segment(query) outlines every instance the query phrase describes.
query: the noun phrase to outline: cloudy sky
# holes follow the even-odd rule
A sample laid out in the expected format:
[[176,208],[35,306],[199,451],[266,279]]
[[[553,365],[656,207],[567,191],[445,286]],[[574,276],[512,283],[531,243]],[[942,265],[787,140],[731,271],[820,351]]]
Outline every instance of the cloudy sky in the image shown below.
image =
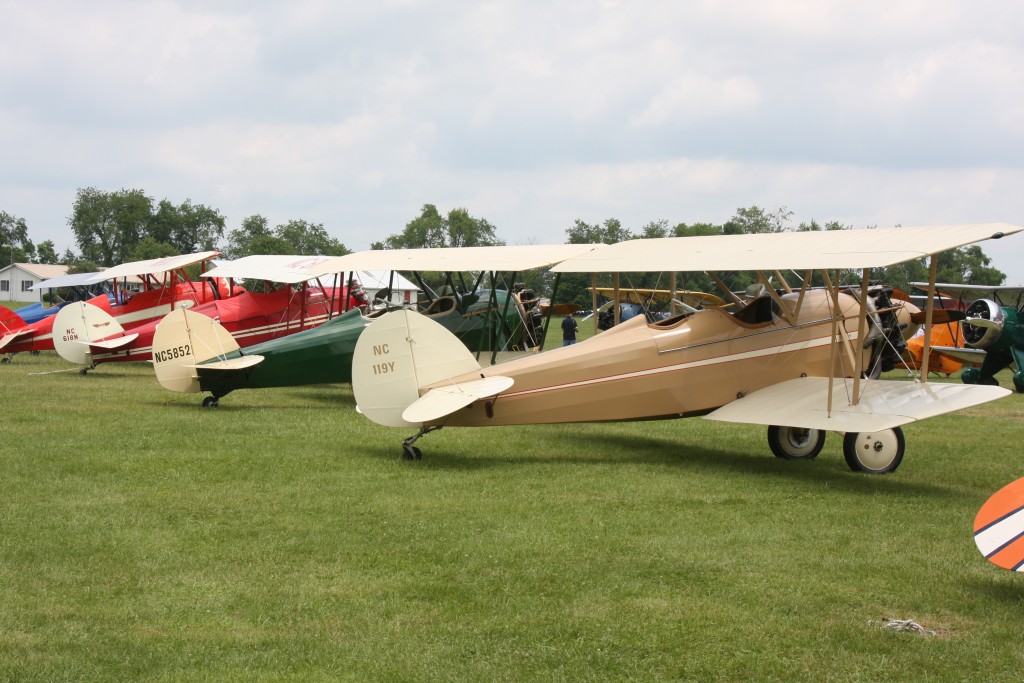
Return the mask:
[[[459,2],[448,0],[151,2],[0,0],[0,209],[27,220],[32,240],[53,239],[59,250],[74,246],[67,223],[78,187],[141,189],[156,200],[191,201],[220,209],[231,229],[256,212],[276,224],[299,218],[318,223],[353,250],[400,230],[430,202],[444,212],[460,206],[494,224],[507,243],[560,243],[576,218],[595,224],[614,217],[635,232],[651,221],[723,223],[740,207],[789,208],[796,222],[837,220],[854,227],[1024,221],[1024,3],[959,0],[834,2],[827,0],[678,1],[514,0]],[[982,246],[1013,283],[1024,283],[1024,234]]]

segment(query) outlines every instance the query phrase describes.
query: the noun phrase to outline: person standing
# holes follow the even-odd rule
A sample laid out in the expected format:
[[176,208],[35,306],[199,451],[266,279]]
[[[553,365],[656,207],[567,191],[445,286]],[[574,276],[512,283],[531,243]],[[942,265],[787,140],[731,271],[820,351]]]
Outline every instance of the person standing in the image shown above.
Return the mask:
[[568,312],[561,324],[563,335],[563,339],[562,346],[568,346],[576,343],[576,335],[578,331],[578,323],[574,318],[572,312]]

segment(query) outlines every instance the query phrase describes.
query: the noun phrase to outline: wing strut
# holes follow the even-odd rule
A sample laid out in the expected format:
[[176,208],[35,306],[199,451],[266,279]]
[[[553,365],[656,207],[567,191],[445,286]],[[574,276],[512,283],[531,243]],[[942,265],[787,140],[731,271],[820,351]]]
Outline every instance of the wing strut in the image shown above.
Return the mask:
[[[867,333],[867,308],[868,282],[869,270],[865,268],[862,272],[858,318],[858,342],[863,345],[863,341]],[[861,378],[863,371],[863,348],[861,352],[856,354],[853,388],[853,395],[851,405],[858,405],[860,397],[860,388]]]
[[919,374],[922,383],[927,383],[928,371],[930,358],[931,346],[930,342],[933,319],[934,304],[937,270],[937,254],[932,254],[930,258],[929,273],[929,285],[927,296],[921,368]]

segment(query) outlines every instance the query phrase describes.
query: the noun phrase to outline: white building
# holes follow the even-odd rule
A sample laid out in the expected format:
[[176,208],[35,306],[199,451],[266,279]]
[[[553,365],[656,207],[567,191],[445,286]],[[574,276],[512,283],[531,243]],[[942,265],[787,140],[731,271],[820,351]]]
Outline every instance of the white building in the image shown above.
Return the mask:
[[0,269],[0,300],[4,300],[31,303],[41,301],[45,292],[32,290],[32,287],[42,281],[68,274],[68,266],[64,265],[24,263],[15,263]]
[[363,286],[369,300],[373,300],[383,292],[381,299],[387,298],[390,302],[397,305],[408,304],[415,304],[417,300],[418,286],[395,271],[358,271],[354,274]]

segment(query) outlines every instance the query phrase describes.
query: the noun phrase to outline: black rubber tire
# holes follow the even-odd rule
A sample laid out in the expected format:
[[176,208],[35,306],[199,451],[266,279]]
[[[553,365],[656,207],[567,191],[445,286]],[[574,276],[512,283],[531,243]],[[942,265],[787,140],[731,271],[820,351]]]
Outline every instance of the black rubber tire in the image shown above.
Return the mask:
[[203,408],[215,408],[219,406],[219,399],[214,396],[208,396],[203,399],[202,404]]
[[787,427],[774,425],[768,427],[768,444],[774,455],[779,458],[790,460],[808,460],[816,458],[823,448],[826,434],[823,430]]
[[410,444],[403,444],[403,460],[422,460],[422,451],[417,447]]
[[843,449],[845,460],[852,471],[872,474],[885,474],[895,471],[899,466],[905,453],[905,440],[902,428],[896,427],[892,429],[869,433],[847,433],[844,438]]

